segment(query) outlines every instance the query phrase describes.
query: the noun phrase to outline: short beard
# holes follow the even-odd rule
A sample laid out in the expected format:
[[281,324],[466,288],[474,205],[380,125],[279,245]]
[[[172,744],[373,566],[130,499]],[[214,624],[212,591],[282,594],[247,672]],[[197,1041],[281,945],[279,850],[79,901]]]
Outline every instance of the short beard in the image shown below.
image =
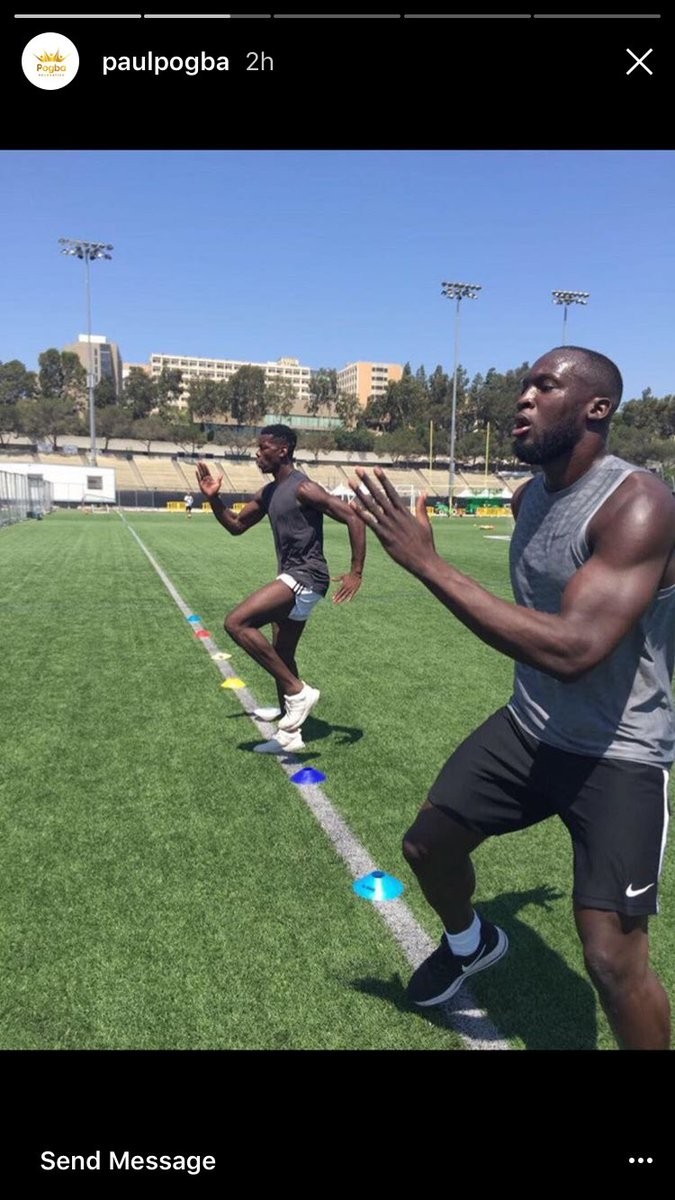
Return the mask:
[[552,430],[527,444],[518,439],[514,440],[512,448],[515,455],[519,460],[530,465],[545,465],[571,452],[579,441],[580,433],[578,426],[574,420],[569,419],[565,423]]

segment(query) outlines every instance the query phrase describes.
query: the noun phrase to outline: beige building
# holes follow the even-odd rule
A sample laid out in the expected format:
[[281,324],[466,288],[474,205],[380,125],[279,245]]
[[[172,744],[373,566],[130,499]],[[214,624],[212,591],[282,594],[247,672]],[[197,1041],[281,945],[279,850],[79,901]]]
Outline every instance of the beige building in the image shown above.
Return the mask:
[[300,410],[303,411],[310,396],[311,368],[301,365],[297,358],[283,357],[273,362],[259,363],[237,360],[224,360],[207,358],[158,354],[152,354],[150,360],[150,372],[153,378],[159,376],[163,369],[182,371],[184,393],[189,393],[191,379],[204,378],[225,382],[238,370],[243,366],[259,367],[264,370],[267,386],[282,381],[291,383],[294,388]]
[[[124,375],[125,379],[133,365],[143,369],[153,378],[158,378],[163,370],[179,370],[182,374],[183,405],[189,393],[191,380],[205,378],[225,382],[242,366],[256,366],[264,370],[266,383],[269,387],[280,381],[290,383],[294,389],[295,397],[291,414],[280,419],[288,425],[309,430],[327,429],[341,426],[342,422],[334,416],[323,413],[314,416],[306,411],[312,395],[312,369],[302,365],[297,358],[285,357],[263,363],[246,361],[172,355],[155,353],[150,356],[149,365],[124,363]],[[401,365],[364,362],[350,364],[337,373],[338,386],[342,391],[356,396],[363,408],[370,397],[385,394],[389,383],[401,380],[403,369]],[[265,424],[281,418],[271,410],[265,417]]]
[[403,368],[400,364],[377,363],[361,361],[349,364],[337,372],[337,381],[339,389],[348,394],[356,396],[361,406],[365,407],[370,397],[378,397],[385,394],[389,383],[397,382],[402,378]]
[[[265,424],[282,419],[284,423],[292,427],[308,429],[322,429],[340,426],[341,422],[335,417],[308,414],[307,407],[311,397],[312,371],[310,367],[303,366],[297,358],[285,357],[263,363],[240,360],[228,360],[159,354],[151,354],[150,365],[146,369],[154,379],[165,369],[182,371],[183,399],[190,393],[190,379],[206,378],[226,382],[241,366],[256,366],[264,370],[266,384],[270,386],[281,381],[291,384],[295,392],[292,413],[282,418],[271,410],[264,418]],[[130,364],[125,364],[125,376],[127,368]]]
[[151,373],[151,369],[148,363],[140,363],[124,362],[122,371],[123,381],[126,381],[132,369],[140,370],[150,377]]
[[[108,378],[113,382],[118,398],[122,393],[123,365],[118,345],[109,341],[105,336],[91,334],[91,349],[92,369],[94,386],[100,382],[102,378]],[[64,350],[76,354],[85,370],[89,375],[90,364],[89,334],[79,334],[77,342],[65,346]]]

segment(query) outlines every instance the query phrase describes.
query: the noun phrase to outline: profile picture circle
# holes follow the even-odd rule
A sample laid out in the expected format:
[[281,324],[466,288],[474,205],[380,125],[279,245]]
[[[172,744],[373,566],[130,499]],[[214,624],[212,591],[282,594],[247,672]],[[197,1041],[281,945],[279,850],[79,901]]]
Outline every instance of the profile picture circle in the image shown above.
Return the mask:
[[27,79],[38,88],[45,90],[57,90],[64,87],[74,79],[79,69],[79,54],[74,44],[67,36],[53,32],[38,34],[27,43],[22,54],[22,68]]

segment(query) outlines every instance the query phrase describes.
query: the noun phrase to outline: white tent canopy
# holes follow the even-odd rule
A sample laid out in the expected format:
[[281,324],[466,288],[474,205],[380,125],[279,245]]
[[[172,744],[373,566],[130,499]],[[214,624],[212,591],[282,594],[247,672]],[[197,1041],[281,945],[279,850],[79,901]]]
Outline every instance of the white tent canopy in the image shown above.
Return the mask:
[[338,497],[346,501],[349,501],[354,498],[355,492],[346,485],[341,484],[331,490],[330,494]]

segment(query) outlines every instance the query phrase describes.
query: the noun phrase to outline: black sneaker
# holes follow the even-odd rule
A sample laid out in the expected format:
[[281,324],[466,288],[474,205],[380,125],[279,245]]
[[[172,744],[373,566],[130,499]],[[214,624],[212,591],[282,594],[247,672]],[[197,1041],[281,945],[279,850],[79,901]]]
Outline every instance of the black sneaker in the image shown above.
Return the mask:
[[453,996],[469,976],[490,966],[501,958],[508,950],[508,938],[500,928],[484,920],[481,926],[481,939],[477,948],[472,954],[465,957],[454,955],[450,949],[445,933],[441,937],[440,945],[415,971],[407,987],[407,998],[419,1006],[430,1006],[442,1004]]

